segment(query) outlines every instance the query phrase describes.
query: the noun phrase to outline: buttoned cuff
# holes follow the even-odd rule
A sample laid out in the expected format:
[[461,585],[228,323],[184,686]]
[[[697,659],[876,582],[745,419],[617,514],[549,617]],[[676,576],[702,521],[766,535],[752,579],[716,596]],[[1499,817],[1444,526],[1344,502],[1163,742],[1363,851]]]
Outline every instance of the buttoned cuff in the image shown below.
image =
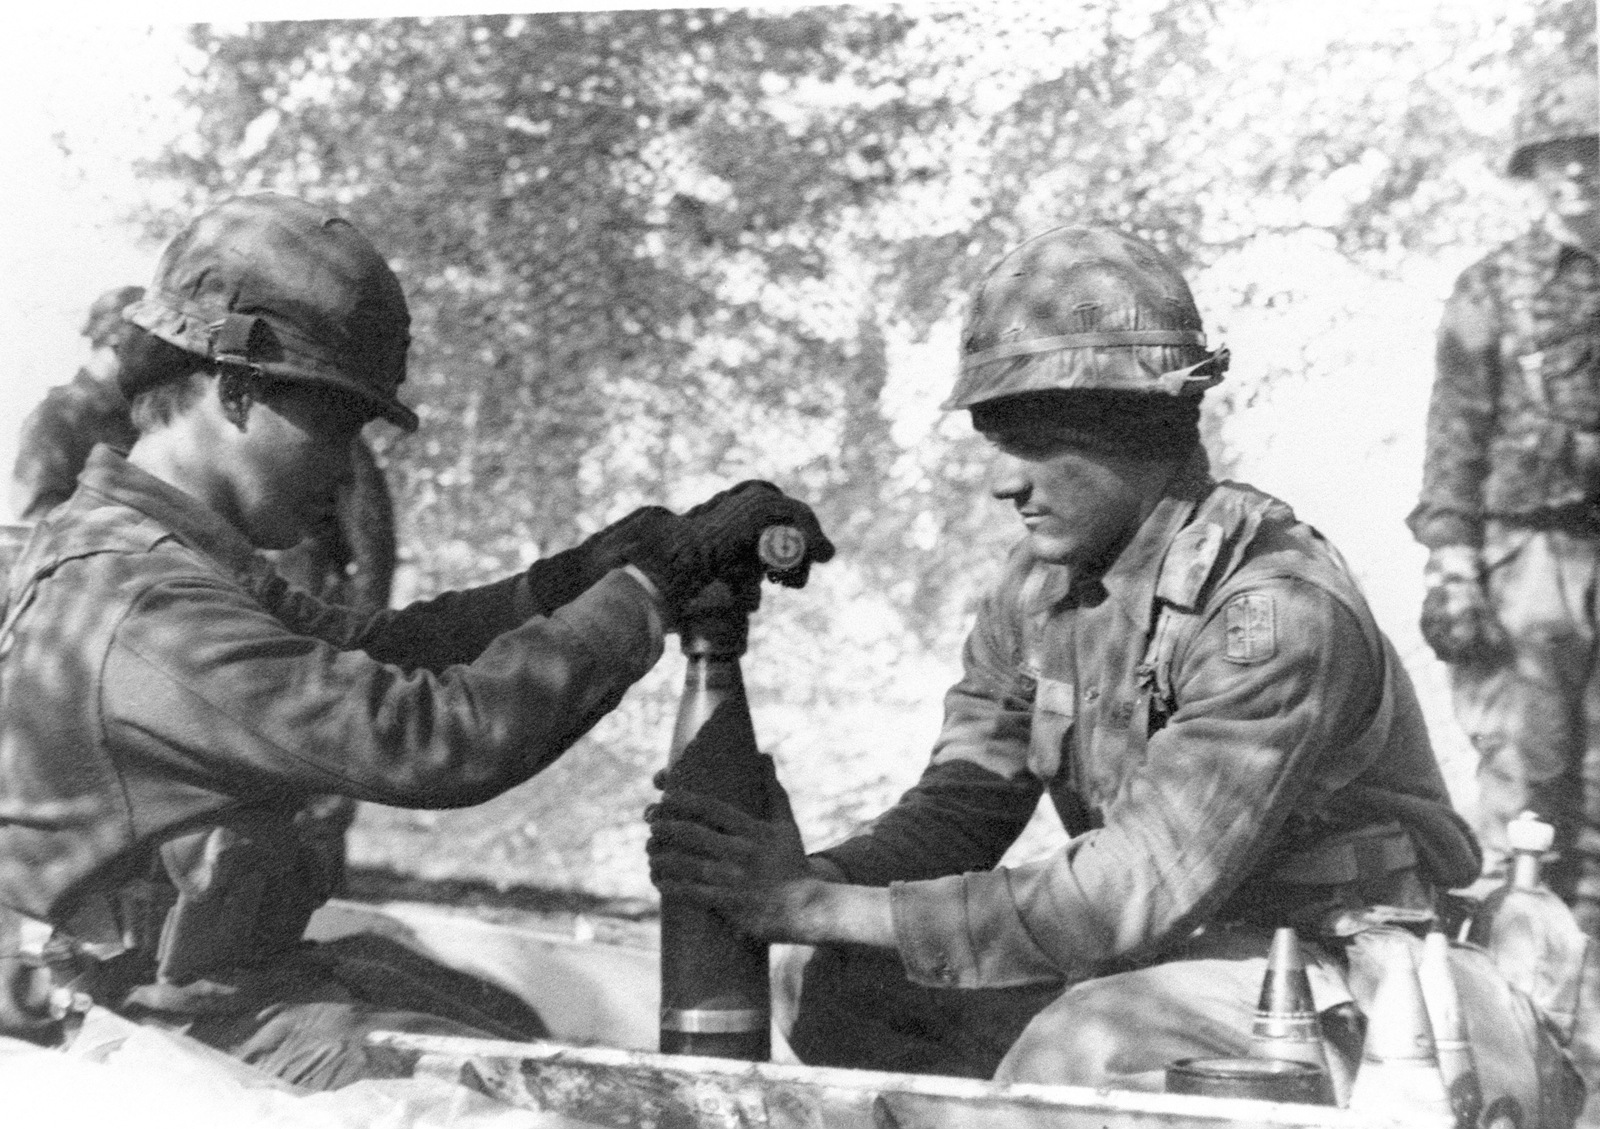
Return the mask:
[[1003,869],[915,882],[898,882],[890,884],[890,906],[896,944],[910,981],[927,986],[950,988],[994,988],[1080,978],[1060,966],[1035,943],[1004,892],[1008,871]]
[[664,648],[663,619],[656,599],[622,568],[609,573],[576,599],[552,613],[552,618],[564,621],[597,651],[617,657],[627,664],[633,681],[644,675],[661,656]]

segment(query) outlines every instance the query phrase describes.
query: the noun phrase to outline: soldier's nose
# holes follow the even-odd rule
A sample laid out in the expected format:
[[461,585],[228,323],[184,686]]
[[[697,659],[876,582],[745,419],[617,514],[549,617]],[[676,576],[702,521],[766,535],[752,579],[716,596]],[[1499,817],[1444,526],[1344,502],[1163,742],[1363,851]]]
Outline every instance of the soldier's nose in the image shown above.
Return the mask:
[[989,490],[994,497],[1000,500],[1022,501],[1028,496],[1030,486],[1023,461],[1003,453],[996,453],[989,474]]

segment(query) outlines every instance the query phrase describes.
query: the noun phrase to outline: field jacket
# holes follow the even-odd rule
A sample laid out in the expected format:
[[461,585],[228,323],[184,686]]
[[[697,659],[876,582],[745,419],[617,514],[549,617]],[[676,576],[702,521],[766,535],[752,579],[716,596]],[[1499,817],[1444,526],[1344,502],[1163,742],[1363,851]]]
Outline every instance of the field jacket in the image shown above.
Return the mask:
[[565,606],[548,610],[526,576],[361,618],[287,588],[236,530],[198,502],[99,446],[68,503],[39,525],[12,570],[0,639],[0,903],[59,926],[93,895],[147,871],[160,844],[209,825],[268,826],[315,793],[335,793],[394,806],[440,809],[485,801],[536,774],[584,734],[661,655],[663,630],[654,599],[627,572],[616,570]]
[[[956,987],[989,987],[1088,977],[1151,958],[1207,923],[1235,920],[1286,924],[1284,914],[1364,897],[1382,900],[1425,884],[1460,886],[1478,874],[1478,846],[1450,803],[1408,678],[1335,550],[1282,503],[1244,486],[1214,483],[1197,467],[1180,476],[1106,575],[1076,586],[1063,568],[1033,561],[1019,545],[964,647],[964,678],[947,694],[943,729],[921,782],[862,834],[824,853],[855,883],[889,884],[897,945],[913,981]],[[1036,863],[995,868],[1047,789],[1072,840]]]
[[1540,226],[1500,247],[1462,273],[1445,308],[1438,335],[1435,378],[1429,410],[1423,487],[1420,502],[1407,521],[1419,541],[1431,548],[1455,544],[1481,546],[1485,519],[1556,525],[1591,534],[1600,533],[1593,507],[1600,502],[1600,265],[1592,255]]

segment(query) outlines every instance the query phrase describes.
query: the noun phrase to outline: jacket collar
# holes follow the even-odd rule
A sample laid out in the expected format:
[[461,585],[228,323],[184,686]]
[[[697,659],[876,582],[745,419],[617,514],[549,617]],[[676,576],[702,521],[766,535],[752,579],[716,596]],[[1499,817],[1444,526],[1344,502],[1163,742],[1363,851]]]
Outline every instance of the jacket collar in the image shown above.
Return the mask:
[[241,532],[195,498],[137,466],[107,445],[99,444],[91,452],[79,477],[80,489],[136,511],[167,530],[187,546],[220,562],[231,574],[245,571],[256,558],[255,550]]
[[1142,629],[1149,624],[1161,566],[1172,540],[1192,519],[1200,502],[1215,488],[1205,451],[1198,446],[1192,458],[1178,469],[1156,506],[1106,572],[1097,578],[1074,579],[1066,568],[1050,564],[1024,602],[1032,612],[1045,613],[1069,600],[1080,606],[1096,604],[1099,589],[1121,609],[1129,621]]
[[1192,519],[1199,504],[1214,488],[1204,451],[1197,447],[1195,457],[1179,469],[1154,509],[1100,581],[1111,599],[1115,601],[1129,621],[1142,629],[1148,626],[1162,564],[1173,539]]

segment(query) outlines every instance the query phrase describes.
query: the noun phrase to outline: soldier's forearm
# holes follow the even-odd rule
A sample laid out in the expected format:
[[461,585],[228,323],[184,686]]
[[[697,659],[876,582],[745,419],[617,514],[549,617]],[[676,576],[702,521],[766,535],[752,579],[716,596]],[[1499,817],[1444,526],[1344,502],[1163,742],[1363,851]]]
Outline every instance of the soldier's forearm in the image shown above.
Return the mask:
[[792,905],[783,940],[805,944],[845,943],[893,949],[896,945],[888,888],[850,885],[813,878],[802,883],[803,893]]
[[965,760],[951,760],[930,766],[919,782],[865,832],[819,853],[846,881],[875,886],[993,868],[1025,827],[1038,804],[1042,785],[1035,778],[1024,775],[1008,778]]

